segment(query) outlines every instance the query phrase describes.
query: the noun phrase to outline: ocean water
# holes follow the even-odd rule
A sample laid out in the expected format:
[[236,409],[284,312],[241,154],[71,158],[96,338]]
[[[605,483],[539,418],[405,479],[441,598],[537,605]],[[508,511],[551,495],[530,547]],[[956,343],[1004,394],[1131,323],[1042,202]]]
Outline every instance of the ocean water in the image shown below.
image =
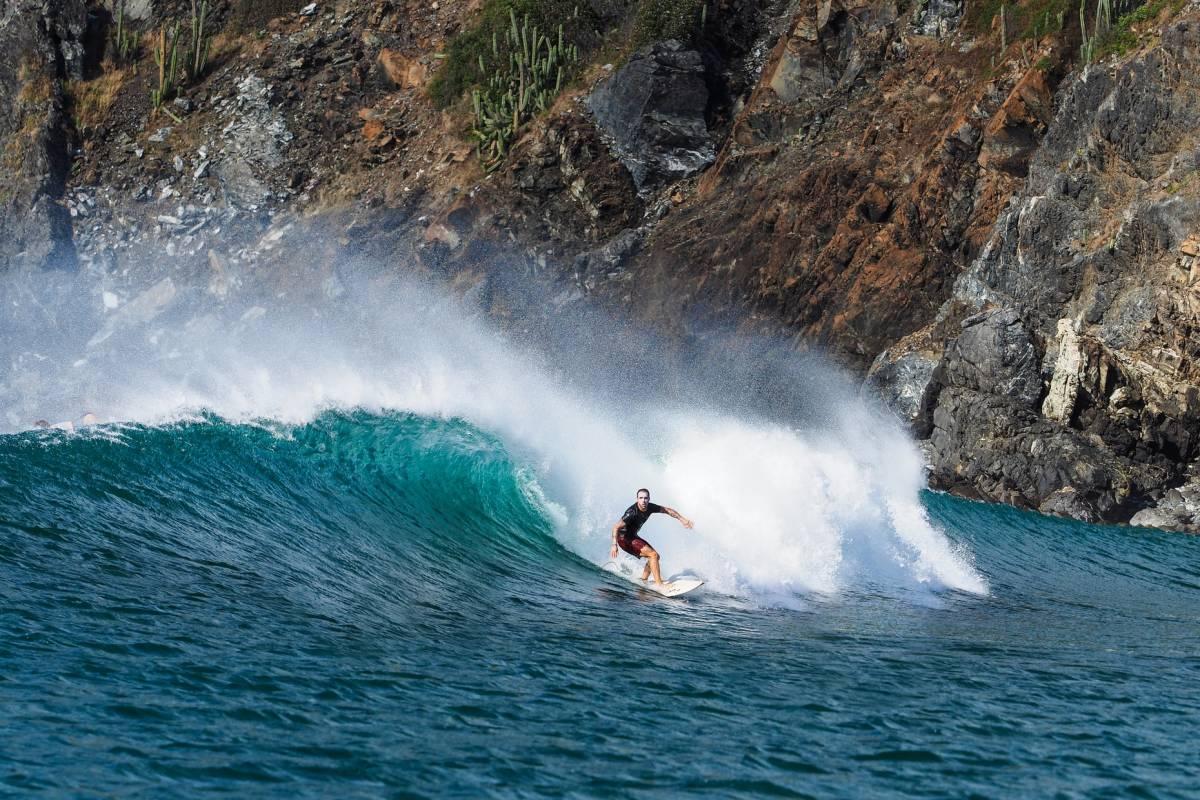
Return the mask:
[[[886,418],[834,385],[807,414],[771,413],[772,399],[746,406],[673,383],[638,398],[582,384],[508,345],[483,325],[432,303],[418,316],[381,315],[342,326],[244,314],[223,325],[132,328],[72,359],[15,359],[6,385],[23,387],[0,440],[0,795],[18,797],[992,797],[1197,797],[1200,784],[1200,537],[1080,524],[926,493],[917,450]],[[697,522],[694,532],[657,516],[644,529],[669,574],[687,569],[708,581],[699,592],[669,601],[604,572],[610,528],[641,485]],[[103,424],[69,431],[28,429],[34,409],[54,420],[84,407],[97,412]]]
[[[109,426],[82,434],[30,432],[0,438],[0,793],[16,796],[453,797],[801,797],[1195,797],[1200,765],[1193,738],[1200,708],[1200,539],[1176,534],[1086,526],[933,495],[923,496],[931,528],[968,553],[986,588],[904,582],[876,572],[828,592],[716,581],[684,599],[666,600],[600,571],[604,537],[572,550],[531,470],[495,437],[463,421],[413,415],[328,412],[301,426],[231,424],[215,418],[155,427]],[[665,568],[690,566],[687,547],[669,545],[672,521],[659,517],[644,532],[663,551]],[[797,510],[795,537],[804,537],[804,515]]]

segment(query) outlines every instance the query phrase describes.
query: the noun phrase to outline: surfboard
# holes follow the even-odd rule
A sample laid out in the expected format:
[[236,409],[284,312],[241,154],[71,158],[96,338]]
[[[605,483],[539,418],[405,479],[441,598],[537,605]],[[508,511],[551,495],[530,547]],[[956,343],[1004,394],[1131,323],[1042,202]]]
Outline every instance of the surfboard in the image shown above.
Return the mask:
[[678,597],[694,590],[703,585],[704,581],[689,575],[677,575],[666,578],[661,586],[655,584],[652,580],[642,581],[639,574],[635,573],[627,564],[621,564],[614,561],[609,561],[603,565],[603,569],[615,575],[622,577],[638,586],[667,597]]

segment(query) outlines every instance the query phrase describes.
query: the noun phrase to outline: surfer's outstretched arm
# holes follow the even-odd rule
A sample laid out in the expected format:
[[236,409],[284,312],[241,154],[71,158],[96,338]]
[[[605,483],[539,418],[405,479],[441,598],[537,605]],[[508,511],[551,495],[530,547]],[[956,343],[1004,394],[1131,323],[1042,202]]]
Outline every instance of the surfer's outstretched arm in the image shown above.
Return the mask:
[[679,521],[686,529],[693,529],[693,522],[689,519],[681,515],[680,513],[673,509],[668,507],[663,507],[663,513],[664,513]]

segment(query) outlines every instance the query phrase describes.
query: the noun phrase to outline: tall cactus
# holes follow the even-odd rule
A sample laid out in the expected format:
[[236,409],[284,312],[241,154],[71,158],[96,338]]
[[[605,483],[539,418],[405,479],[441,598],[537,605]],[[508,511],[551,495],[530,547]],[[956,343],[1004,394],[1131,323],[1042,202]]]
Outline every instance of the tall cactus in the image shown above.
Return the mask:
[[175,96],[184,84],[198,80],[206,68],[212,37],[206,30],[208,18],[208,0],[191,0],[190,26],[186,43],[182,38],[182,21],[176,21],[169,34],[166,26],[161,27],[154,51],[154,58],[158,71],[157,86],[151,89],[151,99],[154,110],[161,108],[165,102]]
[[128,22],[125,12],[125,0],[117,0],[116,9],[115,29],[113,33],[113,48],[116,62],[120,64],[128,64],[137,56],[138,46],[138,36],[129,29]]
[[202,0],[198,4],[196,0],[191,0],[190,34],[189,41],[187,72],[190,80],[195,80],[199,78],[206,67],[212,37],[206,33],[208,5],[207,0]]
[[[578,52],[574,45],[566,46],[561,24],[555,42],[526,16],[519,22],[515,12],[510,8],[510,27],[507,33],[508,57],[507,70],[497,67],[483,85],[472,92],[472,105],[475,121],[472,133],[476,140],[479,157],[490,172],[502,162],[519,127],[536,113],[545,112],[562,89],[566,69],[578,61]],[[493,37],[493,60],[500,63],[499,38]],[[488,74],[481,54],[479,62],[481,76]]]
[[178,77],[178,42],[180,31],[179,23],[177,23],[169,37],[165,26],[160,28],[158,41],[154,53],[154,59],[158,69],[158,76],[157,87],[152,89],[151,96],[153,108],[157,110],[176,92]]

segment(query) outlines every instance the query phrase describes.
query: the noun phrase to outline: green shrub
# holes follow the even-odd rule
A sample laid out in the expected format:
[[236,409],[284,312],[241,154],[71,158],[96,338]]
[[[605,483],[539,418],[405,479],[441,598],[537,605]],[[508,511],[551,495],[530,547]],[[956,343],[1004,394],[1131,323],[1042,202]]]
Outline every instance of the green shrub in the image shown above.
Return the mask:
[[965,14],[964,24],[967,29],[978,35],[989,32],[995,18],[1003,11],[1005,16],[1004,25],[1007,42],[1038,38],[1061,30],[1067,18],[1067,14],[1072,13],[1074,5],[1073,0],[1032,0],[1011,4],[1006,0],[983,0],[969,6]]
[[1138,46],[1139,37],[1132,29],[1134,25],[1156,19],[1165,9],[1169,9],[1169,15],[1172,16],[1180,11],[1186,3],[1186,0],[1151,0],[1151,1],[1123,15],[1104,33],[1097,37],[1094,43],[1094,57],[1098,59],[1112,55],[1121,56]]
[[702,19],[706,14],[706,0],[641,0],[637,9],[635,25],[635,45],[640,46],[657,41],[673,39],[688,43],[702,25]]

